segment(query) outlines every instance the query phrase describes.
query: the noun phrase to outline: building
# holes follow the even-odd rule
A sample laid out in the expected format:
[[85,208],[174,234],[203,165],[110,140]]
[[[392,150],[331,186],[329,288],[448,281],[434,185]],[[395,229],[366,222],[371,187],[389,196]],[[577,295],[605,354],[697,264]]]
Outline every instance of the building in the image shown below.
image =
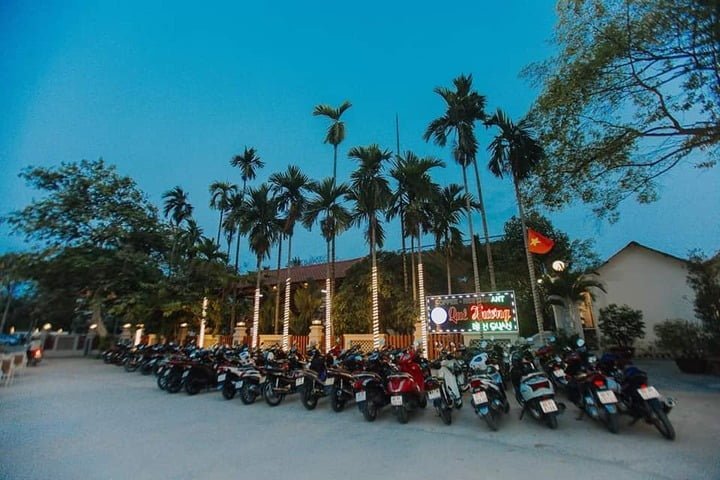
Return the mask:
[[597,269],[600,281],[605,285],[606,293],[596,290],[596,299],[593,303],[593,315],[599,320],[599,310],[611,304],[627,305],[634,309],[642,311],[645,324],[645,337],[636,343],[637,351],[642,352],[652,348],[656,340],[654,326],[668,319],[681,319],[696,322],[693,306],[695,296],[693,291],[687,283],[687,260],[656,250],[633,241],[613,255]]

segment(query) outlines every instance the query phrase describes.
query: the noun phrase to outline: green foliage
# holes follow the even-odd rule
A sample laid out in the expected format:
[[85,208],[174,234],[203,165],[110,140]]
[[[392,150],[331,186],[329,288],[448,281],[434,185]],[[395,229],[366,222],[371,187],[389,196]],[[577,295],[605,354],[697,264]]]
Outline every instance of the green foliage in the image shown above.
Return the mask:
[[[370,262],[366,259],[350,268],[334,298],[333,307],[333,323],[335,330],[338,335],[345,333],[370,333],[372,323]],[[412,306],[412,296],[403,291],[403,287],[401,259],[399,255],[387,253],[379,253],[378,258],[379,267],[378,272],[379,304],[380,322],[381,332],[391,330],[398,333],[412,333],[417,316]]]
[[654,326],[654,332],[658,338],[657,345],[660,350],[671,353],[674,358],[704,358],[706,354],[707,338],[701,327],[697,324],[682,320],[677,319],[675,320],[667,320],[659,324]]
[[526,74],[543,87],[531,116],[547,152],[535,181],[533,198],[551,207],[561,207],[577,200],[592,205],[597,214],[615,218],[618,204],[632,194],[642,203],[656,199],[655,178],[697,153],[696,166],[709,167],[716,164],[720,139],[720,64],[717,60],[720,14],[717,3],[693,0],[574,0],[558,2],[555,41],[559,55],[528,68]]
[[642,319],[643,315],[641,310],[634,310],[630,307],[626,305],[619,306],[615,304],[610,304],[609,306],[600,310],[599,326],[603,336],[607,338],[611,341],[613,346],[624,348],[631,348],[636,340],[644,337],[645,324]]
[[700,252],[692,252],[688,264],[688,271],[687,282],[695,292],[694,309],[696,315],[703,323],[703,327],[709,338],[709,348],[714,353],[720,353],[720,252],[711,259],[707,261]]
[[311,321],[318,318],[324,302],[322,293],[315,283],[311,281],[306,288],[297,288],[294,297],[293,305],[296,312],[292,315],[290,329],[291,334],[296,335],[308,335]]

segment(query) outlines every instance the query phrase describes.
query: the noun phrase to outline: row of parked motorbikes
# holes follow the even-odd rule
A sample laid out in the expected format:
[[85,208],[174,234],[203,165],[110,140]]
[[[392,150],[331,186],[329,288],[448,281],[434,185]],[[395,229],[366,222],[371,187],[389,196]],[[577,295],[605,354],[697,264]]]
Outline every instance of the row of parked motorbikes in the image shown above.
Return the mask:
[[675,431],[667,415],[674,406],[673,399],[663,397],[648,381],[647,374],[619,355],[605,354],[597,359],[580,338],[574,348],[559,348],[551,337],[549,344],[534,351],[525,340],[512,345],[485,340],[471,348],[450,344],[444,347],[438,345],[439,357],[429,362],[416,348],[397,349],[385,348],[363,354],[357,345],[342,351],[338,346],[325,354],[312,345],[304,356],[294,347],[285,353],[278,345],[253,351],[246,346],[200,349],[190,346],[183,348],[174,345],[132,346],[119,344],[101,354],[105,362],[123,366],[128,371],[138,371],[145,375],[156,374],[158,388],[174,394],[184,389],[189,395],[212,389],[220,390],[224,398],[229,400],[238,396],[243,404],[252,404],[261,396],[269,406],[278,406],[287,395],[298,394],[304,407],[312,411],[322,398],[328,398],[333,411],[340,412],[353,401],[367,421],[374,421],[382,408],[390,408],[400,423],[407,423],[411,413],[430,404],[444,423],[451,424],[453,410],[461,409],[466,391],[473,410],[493,430],[499,429],[501,418],[510,411],[509,392],[513,394],[520,408],[520,419],[527,414],[554,430],[558,425],[558,417],[567,407],[555,397],[561,391],[579,408],[579,418],[586,416],[603,423],[613,434],[619,431],[619,416],[624,413],[632,418],[631,425],[641,420],[655,426],[665,438],[675,439]]

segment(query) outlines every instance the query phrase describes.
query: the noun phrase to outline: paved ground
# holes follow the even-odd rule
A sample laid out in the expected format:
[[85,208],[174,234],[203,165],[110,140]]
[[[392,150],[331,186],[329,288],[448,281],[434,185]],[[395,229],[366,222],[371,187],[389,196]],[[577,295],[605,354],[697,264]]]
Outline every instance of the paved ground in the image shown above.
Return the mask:
[[517,407],[502,420],[499,432],[490,432],[467,407],[455,414],[452,426],[444,426],[430,408],[411,417],[409,425],[400,425],[387,410],[373,423],[365,422],[355,407],[336,415],[323,400],[315,411],[307,412],[293,396],[274,409],[262,402],[246,407],[237,399],[225,402],[217,391],[190,397],[183,393],[171,395],[157,389],[153,377],[144,377],[92,359],[53,359],[25,372],[11,388],[0,388],[0,479],[240,479],[261,477],[272,479],[386,479],[395,480],[428,478],[491,479],[720,479],[720,416],[720,377],[680,375],[669,361],[644,363],[660,391],[679,400],[670,417],[677,431],[677,441],[667,441],[651,426],[638,423],[630,428],[623,421],[620,434],[614,436],[590,420],[577,421],[574,406],[561,418],[558,431],[552,431],[529,418],[519,421]]

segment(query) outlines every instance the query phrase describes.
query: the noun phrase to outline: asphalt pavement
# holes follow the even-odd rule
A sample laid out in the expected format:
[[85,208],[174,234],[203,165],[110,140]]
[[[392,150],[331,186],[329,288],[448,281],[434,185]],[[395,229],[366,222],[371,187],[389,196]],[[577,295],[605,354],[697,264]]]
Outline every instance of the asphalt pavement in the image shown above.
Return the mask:
[[287,398],[279,407],[270,407],[261,400],[247,407],[237,398],[227,401],[214,390],[191,397],[183,392],[172,395],[158,389],[155,380],[94,359],[46,359],[39,367],[27,369],[10,387],[0,387],[0,479],[40,479],[274,479],[448,479],[630,479],[720,479],[720,456],[717,449],[720,436],[720,377],[679,374],[671,362],[641,362],[662,394],[674,397],[679,405],[669,414],[678,435],[675,441],[665,440],[654,427],[640,422],[630,427],[624,418],[617,436],[590,419],[577,420],[577,410],[571,404],[559,421],[559,429],[551,430],[527,416],[519,421],[519,410],[513,399],[510,414],[502,418],[498,432],[491,432],[468,406],[454,413],[452,426],[443,425],[432,408],[413,413],[408,424],[400,425],[388,409],[381,411],[376,422],[366,422],[353,404],[341,413],[333,413],[326,399],[321,399],[315,411],[305,411],[296,395]]

